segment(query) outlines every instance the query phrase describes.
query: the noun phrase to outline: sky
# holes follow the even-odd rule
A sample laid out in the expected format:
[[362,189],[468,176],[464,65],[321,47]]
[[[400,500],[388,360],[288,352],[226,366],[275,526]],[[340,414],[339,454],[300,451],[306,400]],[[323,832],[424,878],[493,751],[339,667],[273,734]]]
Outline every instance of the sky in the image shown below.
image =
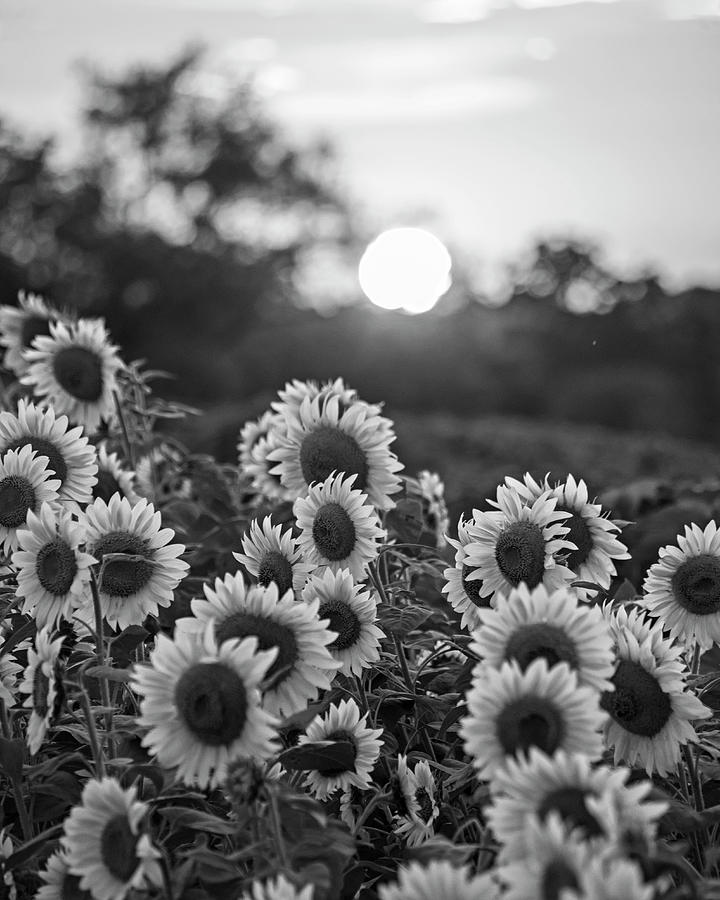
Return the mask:
[[86,59],[115,72],[138,62],[165,62],[191,42],[203,42],[215,64],[252,72],[270,112],[296,142],[327,136],[337,148],[339,177],[372,231],[403,225],[428,227],[483,278],[526,251],[537,237],[561,234],[600,242],[610,264],[631,274],[652,266],[675,288],[694,282],[720,284],[720,0],[243,0],[0,0],[0,114],[36,133],[57,133],[66,154],[77,144],[77,115],[81,94],[77,62]]

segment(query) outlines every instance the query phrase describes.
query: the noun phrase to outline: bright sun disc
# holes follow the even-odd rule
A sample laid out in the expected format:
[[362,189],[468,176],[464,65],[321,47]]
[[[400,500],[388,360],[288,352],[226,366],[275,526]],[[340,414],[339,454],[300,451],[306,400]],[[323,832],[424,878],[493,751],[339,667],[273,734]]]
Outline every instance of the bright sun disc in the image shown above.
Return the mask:
[[410,313],[420,313],[430,310],[451,285],[451,257],[443,243],[432,234],[420,228],[405,227],[386,230],[368,245],[359,263],[358,277],[362,290],[373,304],[386,309],[402,309]]

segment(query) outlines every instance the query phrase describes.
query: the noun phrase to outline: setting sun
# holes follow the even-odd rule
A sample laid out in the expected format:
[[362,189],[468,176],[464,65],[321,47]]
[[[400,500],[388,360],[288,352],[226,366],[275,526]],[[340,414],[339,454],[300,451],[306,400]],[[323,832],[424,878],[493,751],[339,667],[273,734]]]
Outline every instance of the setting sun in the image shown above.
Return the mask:
[[430,310],[451,285],[451,258],[447,249],[440,240],[429,232],[416,227],[401,227],[384,231],[368,245],[359,263],[358,275],[361,288],[373,304],[386,309],[402,309],[410,313],[421,313]]

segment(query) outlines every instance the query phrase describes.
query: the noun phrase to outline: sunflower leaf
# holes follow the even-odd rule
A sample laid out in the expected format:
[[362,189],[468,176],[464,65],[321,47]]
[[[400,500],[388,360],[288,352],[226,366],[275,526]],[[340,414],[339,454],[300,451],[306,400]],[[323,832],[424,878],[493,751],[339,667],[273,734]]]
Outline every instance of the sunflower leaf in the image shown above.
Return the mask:
[[388,607],[380,606],[378,610],[378,616],[380,624],[384,631],[400,638],[404,638],[430,617],[431,613],[429,610],[417,607]]
[[317,741],[300,744],[284,751],[279,755],[278,760],[287,770],[314,770],[322,774],[339,770],[351,770],[355,761],[355,746],[349,741]]

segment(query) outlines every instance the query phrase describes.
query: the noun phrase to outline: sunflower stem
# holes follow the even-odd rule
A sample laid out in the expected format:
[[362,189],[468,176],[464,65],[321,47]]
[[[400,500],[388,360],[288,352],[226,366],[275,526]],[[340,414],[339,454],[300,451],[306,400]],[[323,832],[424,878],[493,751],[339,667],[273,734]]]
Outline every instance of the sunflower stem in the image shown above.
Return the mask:
[[360,704],[363,712],[368,714],[369,710],[369,705],[363,682],[363,674],[354,677],[358,688],[359,697],[361,702]]
[[[99,595],[98,581],[95,572],[91,569],[91,589],[95,621],[96,639],[96,656],[98,666],[103,667],[106,663],[104,640],[103,619]],[[109,756],[114,758],[114,742],[110,735],[113,728],[113,713],[108,711],[105,715],[105,726]],[[107,709],[111,708],[111,701],[108,682],[104,676],[100,675],[98,679],[100,687],[103,706]]]
[[3,737],[7,740],[12,740],[12,730],[4,701],[0,697],[0,726],[2,730]]
[[113,398],[115,407],[118,417],[125,451],[127,459],[132,469],[136,468],[135,467],[134,449],[130,438],[120,400],[117,391],[113,391]]
[[102,779],[106,774],[104,757],[100,743],[87,690],[83,686],[80,692],[80,696],[87,727],[89,740],[95,764],[97,778]]
[[392,796],[391,792],[378,791],[370,800],[363,809],[354,826],[352,831],[353,837],[356,836],[359,830],[369,818],[370,814],[382,800],[388,799]]
[[[32,824],[24,801],[22,780],[11,773],[10,778],[12,785],[15,804],[20,821],[23,834],[25,841],[30,841],[33,837],[33,833]],[[13,734],[6,707],[4,701],[0,698],[0,723],[2,730],[3,737],[9,741],[13,740]]]
[[268,794],[269,808],[276,848],[283,868],[289,871],[290,867],[287,851],[282,833],[282,829],[275,791],[271,789],[266,793]]
[[698,812],[702,811],[705,807],[703,793],[695,758],[689,745],[685,744],[682,749],[689,774],[695,801],[695,807]]

